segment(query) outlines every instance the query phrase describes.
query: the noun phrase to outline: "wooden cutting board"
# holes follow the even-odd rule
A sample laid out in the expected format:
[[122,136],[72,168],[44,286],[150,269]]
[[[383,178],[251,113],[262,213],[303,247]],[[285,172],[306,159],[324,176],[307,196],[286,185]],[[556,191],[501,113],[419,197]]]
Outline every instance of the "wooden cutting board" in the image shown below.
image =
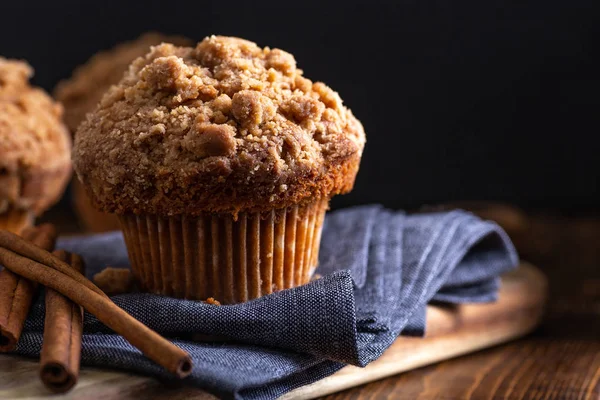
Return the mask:
[[[523,263],[520,268],[504,276],[498,302],[488,304],[474,304],[451,307],[429,306],[427,318],[428,333],[425,338],[400,337],[380,358],[365,368],[349,366],[329,377],[310,385],[299,388],[285,395],[281,399],[310,399],[356,386],[392,375],[499,344],[524,335],[534,329],[541,319],[547,295],[547,281],[543,274],[533,266]],[[0,399],[86,399],[93,400],[117,398],[122,399],[215,399],[212,395],[195,388],[168,387],[153,379],[131,374],[83,367],[78,385],[68,395],[56,396],[46,391],[39,381],[37,374],[37,365],[35,361],[14,356],[0,355]]]

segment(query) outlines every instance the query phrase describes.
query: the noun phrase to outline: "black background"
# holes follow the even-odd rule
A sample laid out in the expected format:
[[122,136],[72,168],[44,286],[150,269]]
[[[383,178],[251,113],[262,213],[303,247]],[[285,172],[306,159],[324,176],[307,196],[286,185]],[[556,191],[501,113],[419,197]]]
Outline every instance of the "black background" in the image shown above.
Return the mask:
[[600,5],[599,0],[509,2],[505,1],[375,1],[365,2],[287,1],[148,1],[144,2],[63,0],[16,2],[2,0],[0,7],[0,55],[27,59],[36,69],[35,83],[49,90],[96,51],[151,30],[180,34],[199,40],[210,33],[241,36],[264,46],[278,47],[293,53],[308,78],[323,81],[336,90],[366,127],[368,141],[357,185],[351,195],[336,197],[335,206],[380,201],[393,208],[457,200],[487,200],[510,201],[527,208],[551,207],[574,211],[599,207],[600,195],[597,185],[600,169],[596,136],[600,135],[600,59],[598,52]]

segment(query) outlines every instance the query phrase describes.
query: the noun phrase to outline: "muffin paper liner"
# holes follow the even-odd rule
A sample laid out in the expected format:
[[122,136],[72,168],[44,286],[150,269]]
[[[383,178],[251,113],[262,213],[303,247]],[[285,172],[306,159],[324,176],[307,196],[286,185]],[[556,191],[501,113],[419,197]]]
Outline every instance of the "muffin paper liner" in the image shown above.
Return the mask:
[[35,220],[35,216],[32,212],[23,210],[10,210],[0,215],[0,229],[9,231],[20,235],[25,228],[33,226]]
[[174,297],[199,300],[205,300],[212,297],[223,304],[231,304],[251,300],[276,291],[302,285],[309,282],[318,262],[318,255],[322,226],[329,201],[321,199],[307,205],[289,207],[285,209],[259,213],[239,213],[237,220],[231,215],[209,214],[192,217],[184,216],[164,217],[152,215],[136,215],[130,214],[119,216],[127,247],[134,276],[144,291]]

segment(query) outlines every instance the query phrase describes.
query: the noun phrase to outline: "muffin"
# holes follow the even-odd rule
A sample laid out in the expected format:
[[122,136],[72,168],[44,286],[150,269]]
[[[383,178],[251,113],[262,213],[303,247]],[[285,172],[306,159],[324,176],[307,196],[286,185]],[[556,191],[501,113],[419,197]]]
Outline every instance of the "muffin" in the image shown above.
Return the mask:
[[95,207],[103,211],[117,214],[121,222],[135,278],[143,290],[170,296],[201,300],[211,297],[225,304],[247,301],[275,291],[308,283],[317,265],[321,228],[330,197],[350,191],[353,187],[365,141],[363,126],[343,104],[338,94],[324,84],[304,78],[292,55],[279,49],[261,48],[254,43],[239,38],[211,36],[192,47],[179,47],[169,44],[154,47],[146,56],[135,60],[118,85],[113,86],[77,131],[74,150],[74,167]]
[[[166,42],[182,45],[188,45],[192,44],[191,40],[178,36],[169,36],[154,32],[148,32],[133,41],[122,43],[112,49],[98,53],[91,58],[83,65],[77,68],[69,79],[59,82],[54,91],[55,98],[61,102],[65,108],[65,121],[70,131],[74,133],[86,114],[94,109],[106,91],[114,84],[118,83],[129,66],[135,59],[148,53],[150,46]],[[91,204],[83,189],[74,178],[72,189],[73,202],[80,220],[88,231],[101,232],[120,229],[118,220],[115,216],[97,211]]]
[[71,140],[67,130],[61,121],[62,115],[62,107],[56,103],[41,89],[30,86],[28,81],[34,72],[26,62],[9,60],[0,57],[0,229],[6,229],[18,233],[24,228],[32,224],[35,218],[54,204],[62,195],[71,173],[70,153],[71,149]]

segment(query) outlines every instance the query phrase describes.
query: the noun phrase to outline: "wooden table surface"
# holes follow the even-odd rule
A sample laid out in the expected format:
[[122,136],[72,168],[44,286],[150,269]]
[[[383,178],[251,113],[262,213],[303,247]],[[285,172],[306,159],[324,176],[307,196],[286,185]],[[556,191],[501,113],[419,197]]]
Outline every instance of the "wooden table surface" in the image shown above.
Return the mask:
[[[600,399],[600,216],[559,217],[548,213],[529,214],[518,229],[506,226],[523,258],[541,267],[548,276],[550,284],[550,301],[545,319],[541,327],[528,337],[500,346],[374,382],[326,397],[328,399],[463,399]],[[58,211],[46,218],[62,225],[66,231],[78,229],[69,213]]]

